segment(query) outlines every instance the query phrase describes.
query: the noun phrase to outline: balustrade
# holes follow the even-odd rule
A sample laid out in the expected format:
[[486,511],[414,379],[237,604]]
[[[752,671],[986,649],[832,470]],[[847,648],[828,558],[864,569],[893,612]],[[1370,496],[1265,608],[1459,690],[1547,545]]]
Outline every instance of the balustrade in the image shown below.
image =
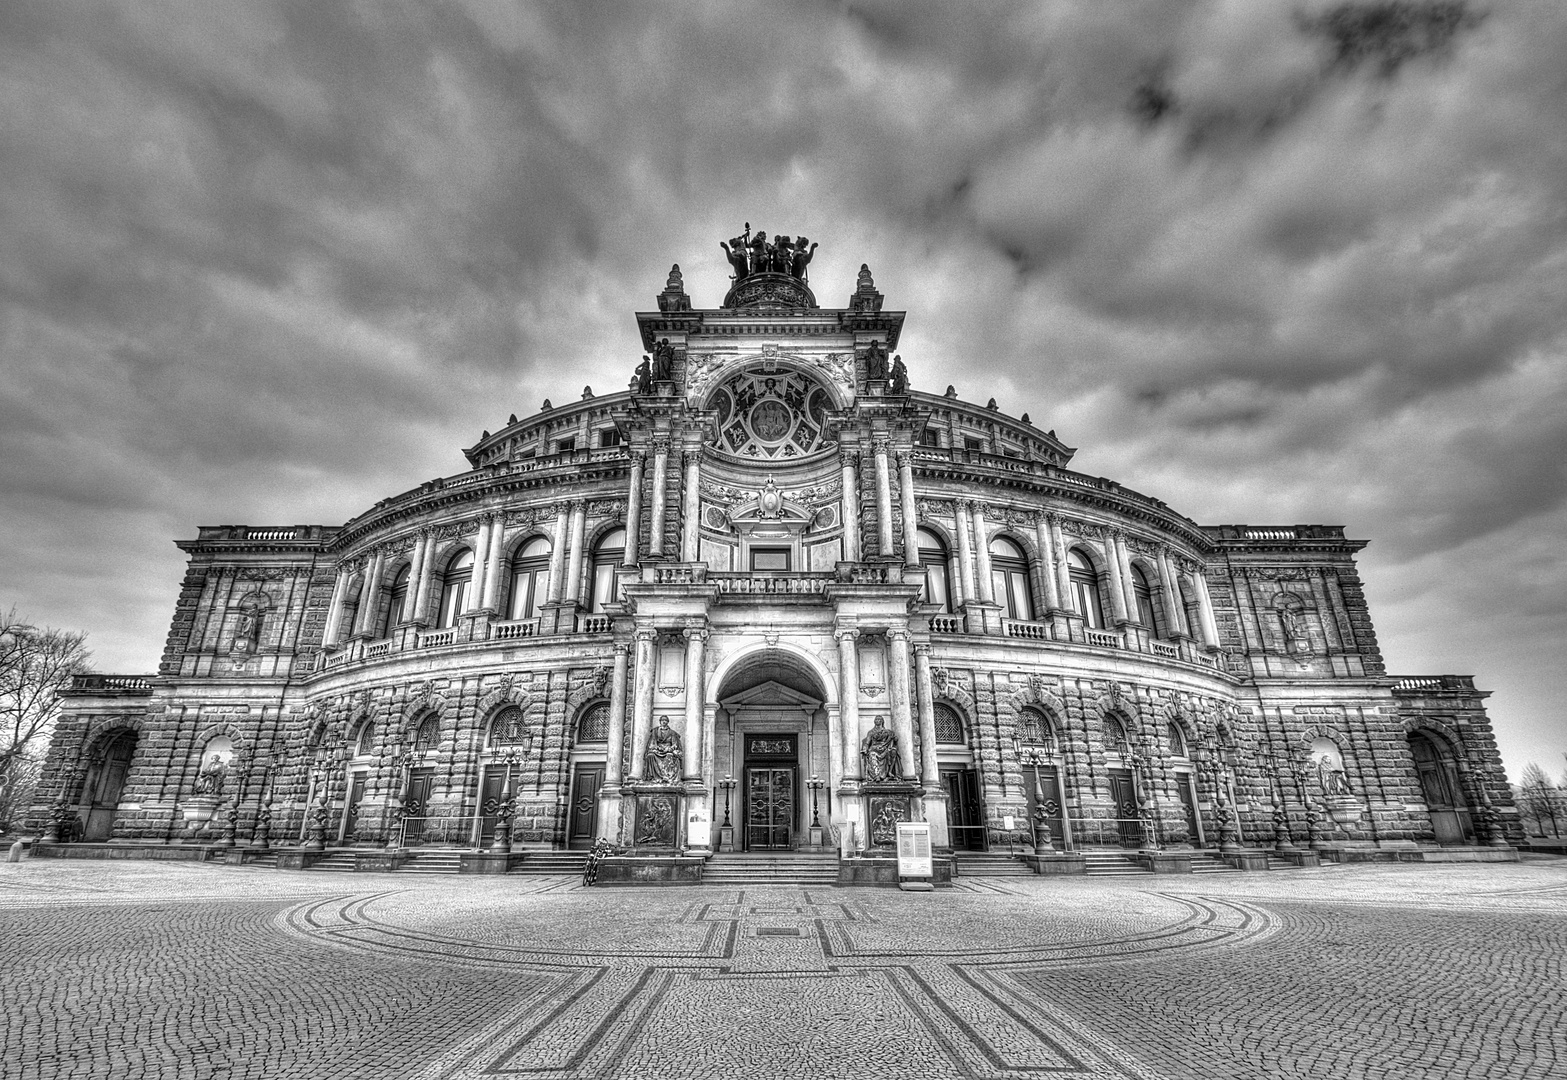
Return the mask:
[[1005,635],[1010,637],[1037,640],[1053,640],[1053,634],[1051,628],[1048,623],[1003,618],[1001,621]]
[[380,658],[390,655],[393,643],[391,639],[387,639],[368,643],[365,647],[363,656],[365,660]]
[[1163,658],[1175,660],[1180,659],[1180,649],[1175,645],[1158,641],[1150,641],[1151,650],[1154,654]]
[[606,634],[612,632],[612,616],[601,614],[584,614],[577,617],[577,632],[583,634]]
[[1122,648],[1123,644],[1121,636],[1118,632],[1090,629],[1085,630],[1087,643],[1094,646],[1109,648]]
[[495,640],[506,640],[531,637],[536,636],[538,629],[538,618],[506,621],[492,623],[490,629],[490,637]]
[[422,648],[436,647],[450,645],[454,643],[456,636],[455,628],[446,629],[420,633],[418,637],[418,645]]
[[722,594],[758,595],[820,595],[834,578],[833,573],[800,573],[717,572],[707,575]]
[[959,634],[963,632],[963,621],[960,616],[952,615],[934,615],[929,618],[931,633],[950,634]]

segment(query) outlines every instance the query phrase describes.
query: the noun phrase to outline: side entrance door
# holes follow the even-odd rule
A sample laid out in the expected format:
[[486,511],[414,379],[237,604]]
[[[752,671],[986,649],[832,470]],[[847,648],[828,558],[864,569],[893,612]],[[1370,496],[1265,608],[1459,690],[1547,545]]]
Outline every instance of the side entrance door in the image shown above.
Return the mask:
[[349,843],[357,839],[356,834],[360,804],[363,800],[367,781],[367,772],[358,771],[351,774],[339,837],[339,843]]
[[597,823],[598,797],[604,779],[605,767],[604,763],[578,763],[574,768],[568,830],[568,847],[572,849],[590,849],[595,839]]
[[487,849],[493,841],[498,819],[497,811],[505,780],[506,770],[505,765],[490,765],[485,768],[481,785],[479,803],[479,833],[477,841],[479,849]]
[[1142,840],[1142,832],[1139,820],[1136,793],[1131,771],[1124,768],[1113,768],[1108,770],[1111,795],[1118,827],[1119,843],[1124,847],[1139,847]]
[[794,786],[796,769],[792,766],[751,766],[747,768],[746,821],[746,842],[748,850],[787,849],[791,847],[792,829],[795,813]]
[[429,802],[433,788],[434,770],[430,768],[417,768],[410,771],[407,791],[404,802],[405,818],[404,843],[410,845],[420,843],[425,840],[428,829]]
[[940,778],[948,799],[949,833],[955,850],[985,851],[987,846],[978,774],[973,768],[949,768],[940,770]]
[[1188,835],[1188,842],[1194,846],[1201,846],[1204,841],[1194,793],[1192,788],[1193,780],[1191,773],[1177,773],[1175,777],[1177,791],[1183,807]]
[[[1040,765],[1038,772],[1038,789],[1043,791],[1045,819],[1052,843],[1059,849],[1065,845],[1064,810],[1057,770],[1054,765]],[[1023,770],[1030,830],[1036,810],[1038,795],[1035,785],[1034,769],[1030,767]]]
[[101,842],[110,839],[116,810],[123,793],[126,778],[135,749],[137,737],[133,731],[116,736],[105,749],[103,758],[95,764],[86,782],[83,839],[89,842]]

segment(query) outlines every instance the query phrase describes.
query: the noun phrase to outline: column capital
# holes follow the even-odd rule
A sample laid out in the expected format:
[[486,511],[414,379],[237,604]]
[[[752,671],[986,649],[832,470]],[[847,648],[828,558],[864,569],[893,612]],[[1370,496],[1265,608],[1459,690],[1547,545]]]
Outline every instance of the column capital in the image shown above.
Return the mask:
[[588,500],[582,497],[570,499],[570,508],[573,513],[585,512]]
[[619,656],[625,656],[631,651],[632,643],[628,641],[615,641],[612,645],[613,651]]
[[872,438],[872,448],[875,454],[879,456],[883,456],[887,454],[890,448],[890,440],[888,437],[879,435]]
[[848,627],[839,628],[834,631],[834,637],[841,643],[845,641],[853,641],[857,639],[861,636],[861,632],[858,628]]
[[931,654],[932,648],[931,644],[927,642],[917,642],[912,645],[912,649],[917,657],[927,657]]
[[854,468],[858,468],[859,458],[859,454],[858,450],[844,448],[840,448],[838,456],[841,467]]
[[688,445],[682,448],[682,463],[687,468],[700,463],[704,455],[702,446],[694,446]]
[[656,641],[658,634],[657,629],[652,627],[639,627],[635,629],[634,634],[638,642],[646,642],[651,643]]
[[647,454],[647,450],[642,448],[627,450],[627,457],[629,462],[635,467],[641,467],[645,465]]
[[988,504],[980,500],[972,500],[967,503],[970,510],[974,515],[981,516],[988,515],[992,509]]
[[909,636],[909,632],[907,628],[902,626],[894,626],[886,628],[885,632],[889,640],[907,640]]
[[913,455],[911,449],[899,449],[894,452],[894,457],[897,464],[900,469],[911,466]]
[[709,632],[704,626],[696,625],[688,625],[681,632],[682,636],[689,642],[694,641],[705,642],[709,636]]
[[658,455],[667,455],[670,448],[671,443],[668,436],[659,436],[650,440],[650,445],[653,452]]

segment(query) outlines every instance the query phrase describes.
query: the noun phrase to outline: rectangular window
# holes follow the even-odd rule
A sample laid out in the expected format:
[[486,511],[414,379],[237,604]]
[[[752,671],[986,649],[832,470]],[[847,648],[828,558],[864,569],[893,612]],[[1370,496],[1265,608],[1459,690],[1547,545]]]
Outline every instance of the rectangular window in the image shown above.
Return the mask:
[[619,446],[621,443],[621,435],[618,429],[611,428],[600,432],[599,446],[605,448]]
[[943,563],[925,564],[925,586],[923,602],[938,605],[943,612],[951,612],[951,607],[947,581],[947,568]]
[[785,572],[790,571],[790,550],[786,548],[752,548],[750,554],[750,569],[754,572],[780,571]]
[[939,439],[939,433],[931,429],[927,429],[921,432],[921,445],[926,447],[939,448],[940,444]]
[[558,440],[555,451],[559,454],[565,454],[574,451],[576,443],[575,437]]
[[964,444],[965,450],[972,452],[984,452],[984,444],[982,439],[970,437],[964,437]]

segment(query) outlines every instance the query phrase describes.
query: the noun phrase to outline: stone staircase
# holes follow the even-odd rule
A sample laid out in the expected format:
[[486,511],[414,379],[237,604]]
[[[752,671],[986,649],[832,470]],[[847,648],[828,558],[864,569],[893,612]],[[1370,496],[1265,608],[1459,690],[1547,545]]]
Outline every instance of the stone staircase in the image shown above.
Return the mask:
[[836,884],[838,877],[838,860],[835,851],[821,853],[780,851],[776,852],[727,852],[714,855],[703,868],[703,884],[731,887],[740,886],[796,884],[823,886]]
[[1192,873],[1197,874],[1220,873],[1242,873],[1241,868],[1230,865],[1218,853],[1209,851],[1193,851],[1191,861]]
[[308,872],[318,872],[351,873],[355,871],[355,852],[346,850],[329,852],[324,858],[316,861],[306,868]]
[[415,874],[450,874],[454,875],[459,873],[459,851],[444,849],[442,850],[424,850],[411,852],[407,859],[399,869],[398,873]]
[[244,865],[268,869],[276,869],[278,856],[276,851],[266,851],[247,859]]
[[1018,856],[999,852],[974,852],[963,851],[954,853],[954,866],[957,877],[1035,877],[1031,867]]
[[520,874],[537,876],[554,875],[564,875],[581,877],[587,860],[587,851],[539,850],[530,850],[522,864],[509,872],[514,875]]
[[1124,853],[1116,851],[1080,851],[1085,863],[1085,875],[1097,877],[1147,875],[1152,875],[1151,870],[1136,863]]
[[1297,864],[1270,852],[1267,856],[1267,868],[1269,871],[1280,870],[1297,870],[1303,868]]

